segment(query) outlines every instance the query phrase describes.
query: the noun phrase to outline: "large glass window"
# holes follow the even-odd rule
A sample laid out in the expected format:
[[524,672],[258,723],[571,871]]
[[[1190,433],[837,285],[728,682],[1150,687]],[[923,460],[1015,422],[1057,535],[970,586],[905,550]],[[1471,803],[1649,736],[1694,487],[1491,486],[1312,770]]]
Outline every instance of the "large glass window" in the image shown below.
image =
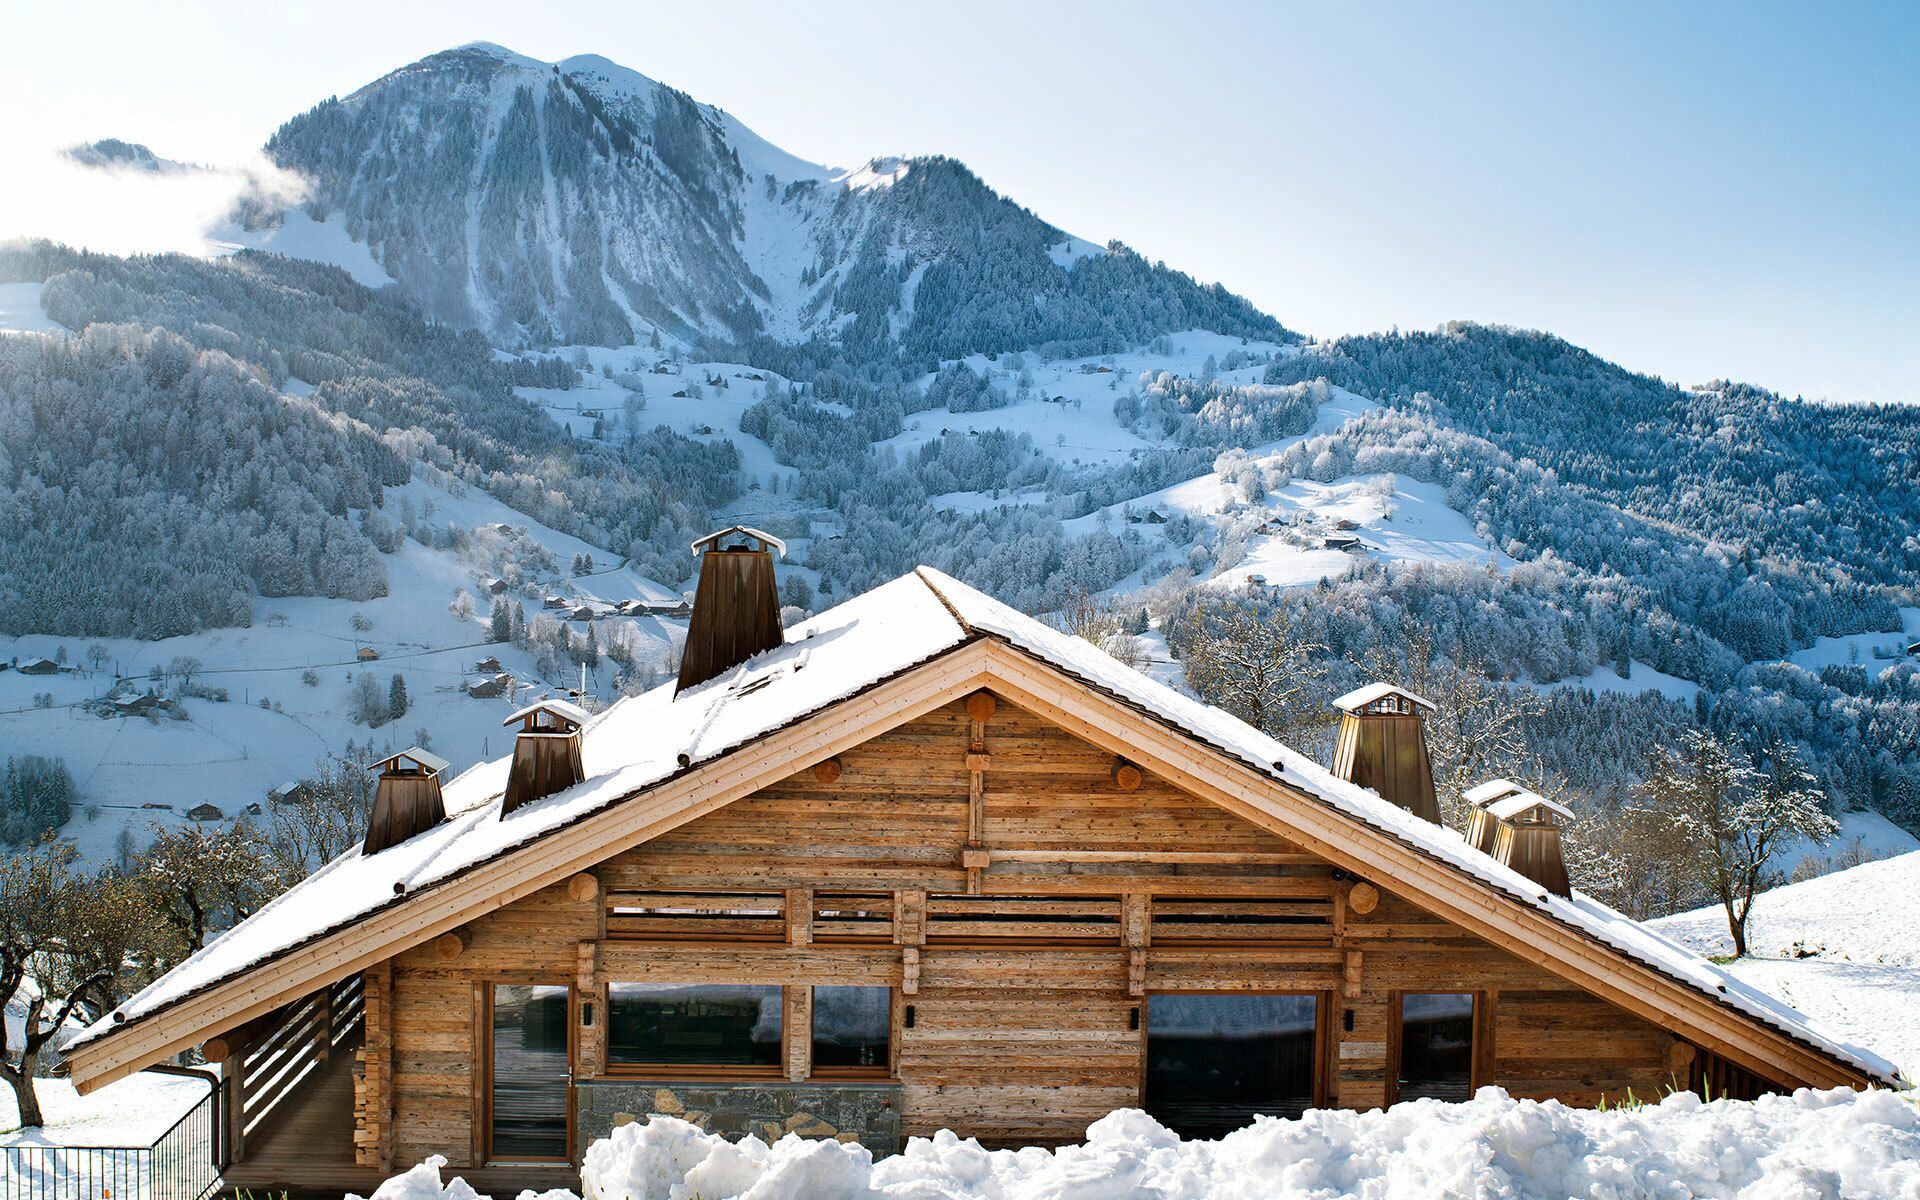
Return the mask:
[[1470,994],[1407,994],[1401,997],[1400,1058],[1396,1091],[1399,1100],[1426,1098],[1460,1102],[1471,1097],[1474,1019],[1474,996]]
[[889,1042],[891,1018],[891,989],[884,987],[850,986],[821,986],[813,988],[812,1043],[813,1071],[818,1074],[883,1074],[889,1069]]
[[775,985],[705,985],[612,983],[609,989],[609,1065],[777,1071],[782,1059],[782,987]]
[[1319,997],[1311,995],[1154,995],[1149,1000],[1145,1102],[1148,1113],[1184,1137],[1216,1138],[1247,1124],[1258,1114],[1295,1117],[1314,1105],[1319,1038]]
[[491,1157],[498,1161],[565,1160],[569,1157],[568,1132],[570,1071],[568,1003],[569,989],[564,986],[496,985],[493,990],[491,1028]]

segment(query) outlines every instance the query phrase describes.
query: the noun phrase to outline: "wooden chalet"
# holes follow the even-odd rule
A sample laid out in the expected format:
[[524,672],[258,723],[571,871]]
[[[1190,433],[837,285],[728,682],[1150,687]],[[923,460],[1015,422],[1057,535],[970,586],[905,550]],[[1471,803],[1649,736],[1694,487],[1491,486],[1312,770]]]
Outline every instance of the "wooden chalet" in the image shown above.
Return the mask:
[[[515,753],[449,780],[418,750],[386,761],[369,838],[102,1019],[66,1051],[82,1092],[195,1048],[221,1067],[228,1183],[253,1188],[359,1189],[435,1153],[484,1191],[571,1182],[585,1146],[620,1123],[668,1113],[732,1134],[860,1139],[880,1154],[945,1127],[1000,1145],[1073,1141],[1110,1109],[1139,1105],[1182,1134],[1217,1135],[1262,1114],[1468,1096],[1481,1084],[1582,1105],[1709,1084],[1718,1093],[1895,1082],[1888,1062],[1823,1034],[1792,1009],[1576,892],[1543,866],[1558,842],[1529,832],[1504,863],[1435,823],[1420,724],[1431,705],[1391,687],[1342,699],[1353,737],[1337,773],[938,572],[923,568],[789,629],[779,629],[771,537],[739,529],[707,540],[682,677],[592,716],[560,700],[523,709]],[[1550,823],[1557,813],[1533,803],[1492,821]]]

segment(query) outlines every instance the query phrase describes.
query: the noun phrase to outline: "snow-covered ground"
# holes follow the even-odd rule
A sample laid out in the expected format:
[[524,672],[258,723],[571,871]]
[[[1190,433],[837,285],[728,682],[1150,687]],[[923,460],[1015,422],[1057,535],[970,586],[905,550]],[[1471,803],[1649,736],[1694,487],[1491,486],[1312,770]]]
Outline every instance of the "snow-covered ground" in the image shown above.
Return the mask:
[[[1749,925],[1749,957],[1728,964],[1726,969],[1747,983],[1777,995],[1835,1033],[1888,1056],[1912,1076],[1920,1069],[1920,916],[1920,852],[1913,852],[1771,890],[1757,897]],[[1732,952],[1724,913],[1716,906],[1663,918],[1651,923],[1662,934],[1711,956]]]
[[1548,683],[1533,685],[1539,690],[1585,689],[1595,692],[1633,693],[1654,691],[1671,699],[1691,702],[1700,690],[1697,683],[1664,673],[1638,660],[1631,660],[1629,677],[1622,678],[1612,665],[1603,664],[1585,676],[1565,678]]
[[[1461,1105],[1422,1100],[1364,1113],[1318,1110],[1295,1120],[1267,1118],[1216,1141],[1184,1141],[1138,1110],[1119,1110],[1092,1124],[1082,1145],[990,1151],[948,1132],[910,1140],[905,1152],[877,1163],[858,1145],[787,1136],[771,1146],[750,1136],[733,1143],[673,1118],[658,1117],[621,1127],[588,1149],[582,1174],[585,1193],[600,1200],[1041,1200],[1464,1200],[1468,1198],[1706,1200],[1920,1200],[1920,1110],[1910,1095],[1840,1090],[1705,1104],[1686,1092],[1638,1109],[1600,1112],[1513,1099],[1490,1087]],[[437,1158],[383,1184],[374,1200],[470,1200],[476,1194],[459,1179],[443,1185]]]
[[12,283],[0,283],[0,332],[65,332],[64,328],[47,315],[42,305],[43,284],[35,282],[16,282]]
[[36,1130],[19,1130],[16,1100],[11,1088],[0,1087],[0,1147],[29,1145],[134,1147],[150,1145],[211,1092],[208,1080],[142,1071],[81,1097],[66,1079],[39,1079],[35,1088],[46,1124]]
[[[113,860],[124,829],[143,844],[157,827],[186,824],[185,810],[209,800],[231,820],[282,782],[310,777],[318,759],[354,741],[405,749],[423,729],[456,772],[502,750],[507,738],[499,723],[513,708],[513,693],[486,700],[469,697],[463,687],[479,659],[493,655],[522,685],[520,699],[550,687],[578,686],[578,677],[542,680],[531,653],[490,641],[484,619],[493,598],[479,588],[477,567],[454,554],[409,541],[385,558],[390,595],[364,602],[310,598],[259,599],[250,628],[214,630],[153,642],[30,635],[0,639],[0,661],[56,656],[62,647],[75,669],[41,677],[0,670],[0,748],[63,757],[81,798],[63,832],[90,862]],[[416,479],[389,492],[389,515],[406,499],[433,526],[509,523],[556,556],[560,572],[540,585],[579,599],[675,601],[679,591],[620,566],[618,556],[537,523],[477,490]],[[182,655],[203,663],[195,682],[229,690],[228,702],[186,699],[187,720],[95,716],[78,706],[110,689],[115,673],[138,677]],[[373,730],[347,717],[349,681],[364,669],[385,689],[396,672],[405,679],[412,707],[400,720]],[[643,662],[665,658],[685,622],[634,616]],[[478,617],[462,621],[447,610],[458,591],[468,592]],[[568,567],[577,553],[592,553],[596,573],[571,579]],[[589,684],[610,699],[614,667],[605,663]],[[98,672],[88,669],[87,650],[104,646],[109,666]],[[520,596],[530,618],[542,610],[539,596]],[[364,664],[357,659],[363,646],[380,657]],[[371,623],[365,631],[353,627],[356,613]]]
[[210,246],[217,251],[231,252],[248,248],[335,265],[344,269],[358,282],[370,288],[378,288],[394,283],[393,279],[375,259],[366,245],[353,239],[337,215],[324,221],[316,221],[300,207],[286,209],[279,225],[252,231],[229,227],[216,231],[210,238]]
[[[67,1080],[40,1079],[36,1089],[46,1124],[34,1129],[19,1129],[15,1098],[10,1088],[0,1088],[0,1194],[9,1198],[163,1200],[190,1195],[213,1182],[213,1116],[211,1105],[183,1125],[178,1124],[210,1096],[211,1081],[142,1071],[81,1098]],[[165,1149],[148,1152],[164,1135]]]
[[1789,656],[1788,660],[1813,672],[1824,666],[1857,663],[1875,672],[1905,657],[1905,647],[1920,639],[1920,606],[1900,609],[1903,630],[1895,632],[1864,633],[1837,637],[1818,637],[1812,646]]
[[[879,444],[906,453],[949,432],[963,433],[996,429],[1032,435],[1035,450],[1065,464],[1114,465],[1153,445],[1122,425],[1114,414],[1114,400],[1136,388],[1142,371],[1196,377],[1208,357],[1221,358],[1234,351],[1262,357],[1292,353],[1294,348],[1200,331],[1190,331],[1169,336],[1164,351],[1144,348],[1108,356],[1040,361],[1029,355],[1024,360],[1033,379],[1029,399],[997,409],[960,413],[937,409],[910,415],[901,434]],[[1014,387],[1001,375],[1009,363],[976,355],[963,360],[978,375],[992,373],[995,386],[1011,393]],[[1256,365],[1217,374],[1223,382],[1256,383],[1265,367]]]
[[[1773,864],[1785,878],[1791,879],[1802,861],[1809,858],[1831,860],[1857,861],[1861,859],[1881,859],[1907,855],[1920,850],[1920,839],[1877,812],[1862,810],[1837,814],[1840,827],[1837,835],[1822,845],[1800,839],[1786,844],[1777,852]],[[1819,873],[1824,873],[1830,868],[1820,864]]]

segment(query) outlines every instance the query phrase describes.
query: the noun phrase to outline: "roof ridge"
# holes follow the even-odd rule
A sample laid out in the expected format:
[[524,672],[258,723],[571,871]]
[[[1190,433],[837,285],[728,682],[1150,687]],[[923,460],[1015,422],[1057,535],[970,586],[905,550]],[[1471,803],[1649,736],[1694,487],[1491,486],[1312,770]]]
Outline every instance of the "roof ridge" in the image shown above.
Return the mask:
[[976,631],[969,621],[962,615],[958,608],[928,576],[928,572],[935,569],[920,565],[915,565],[914,574],[933,594],[960,628],[964,634],[970,638],[976,635]]

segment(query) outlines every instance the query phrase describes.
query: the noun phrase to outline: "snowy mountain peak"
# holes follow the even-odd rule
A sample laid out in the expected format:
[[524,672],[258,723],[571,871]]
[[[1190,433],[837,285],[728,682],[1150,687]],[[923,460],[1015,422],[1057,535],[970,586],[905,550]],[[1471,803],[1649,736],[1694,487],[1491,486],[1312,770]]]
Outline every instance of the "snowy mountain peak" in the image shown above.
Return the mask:
[[881,157],[841,173],[785,152],[726,112],[596,54],[546,63],[484,41],[429,56],[287,122],[267,144],[271,157],[314,181],[309,217],[336,216],[412,300],[441,320],[477,328],[508,347],[571,342],[622,346],[656,334],[686,344],[833,341],[861,356],[904,348],[921,359],[1062,343],[1095,351],[1188,327],[1270,339],[1286,332],[1243,301],[1137,259],[1115,259],[1107,271],[1070,270],[1055,250],[1068,236],[1002,197],[953,160]]

